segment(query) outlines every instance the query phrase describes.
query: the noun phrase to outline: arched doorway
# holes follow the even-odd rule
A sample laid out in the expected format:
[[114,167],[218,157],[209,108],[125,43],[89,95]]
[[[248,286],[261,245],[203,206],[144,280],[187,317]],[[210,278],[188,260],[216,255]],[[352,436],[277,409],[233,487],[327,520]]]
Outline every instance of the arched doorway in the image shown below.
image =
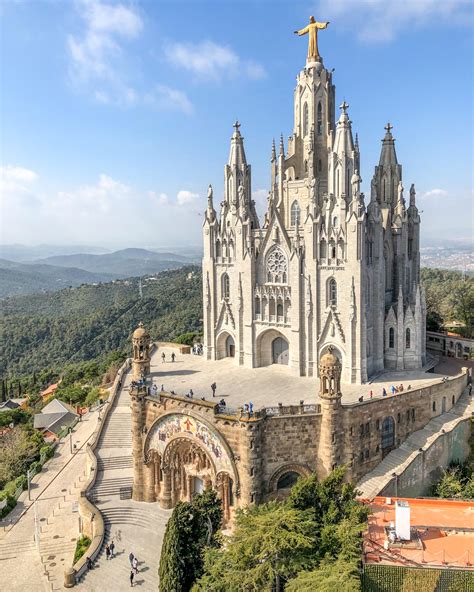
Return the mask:
[[217,336],[216,343],[216,358],[219,360],[228,357],[235,357],[235,340],[233,336],[228,331],[223,331]]
[[278,337],[273,340],[272,345],[272,363],[275,364],[288,365],[289,361],[289,346],[287,341],[281,337]]
[[230,335],[229,335],[226,340],[226,357],[235,357],[235,343],[234,338]]
[[387,454],[394,448],[395,444],[395,423],[393,417],[389,416],[384,419],[382,423],[381,440],[382,455],[383,457]]

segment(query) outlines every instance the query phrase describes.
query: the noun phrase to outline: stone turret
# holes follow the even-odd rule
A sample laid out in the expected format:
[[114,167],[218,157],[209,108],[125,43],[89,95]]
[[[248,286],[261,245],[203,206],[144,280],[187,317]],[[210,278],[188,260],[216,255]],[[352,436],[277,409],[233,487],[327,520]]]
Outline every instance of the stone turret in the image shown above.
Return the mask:
[[318,452],[318,477],[323,478],[340,463],[341,449],[343,442],[342,410],[341,403],[342,394],[340,389],[342,365],[339,359],[333,352],[333,347],[329,346],[328,350],[320,359],[319,367],[321,407],[322,412],[320,438]]
[[146,377],[150,372],[150,347],[151,339],[149,334],[141,322],[133,334],[132,339],[133,352],[132,361],[132,380],[138,381]]

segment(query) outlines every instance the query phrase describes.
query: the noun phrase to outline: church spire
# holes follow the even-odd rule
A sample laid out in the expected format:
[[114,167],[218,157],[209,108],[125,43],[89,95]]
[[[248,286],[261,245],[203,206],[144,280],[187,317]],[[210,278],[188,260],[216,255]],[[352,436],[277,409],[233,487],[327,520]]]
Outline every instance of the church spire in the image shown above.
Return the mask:
[[393,127],[389,122],[385,127],[386,133],[382,141],[382,148],[380,157],[379,166],[390,166],[398,164],[395,148],[395,141],[392,135],[391,131]]
[[235,165],[239,166],[247,164],[243,142],[243,138],[241,135],[240,130],[241,124],[237,121],[233,124],[234,130],[231,140],[231,144],[228,164],[231,166]]
[[353,140],[351,123],[347,111],[349,107],[345,100],[340,106],[341,112],[339,119],[336,126],[336,132],[334,146],[334,150],[338,155],[342,155],[342,152],[349,156],[351,155],[354,149],[354,142]]

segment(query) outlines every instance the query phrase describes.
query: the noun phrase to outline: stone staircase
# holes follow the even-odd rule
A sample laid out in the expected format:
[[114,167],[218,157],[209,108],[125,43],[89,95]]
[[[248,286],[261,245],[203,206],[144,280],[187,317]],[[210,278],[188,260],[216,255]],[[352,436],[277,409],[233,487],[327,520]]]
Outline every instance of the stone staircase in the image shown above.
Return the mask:
[[393,473],[401,474],[420,452],[420,447],[425,449],[433,444],[437,438],[441,436],[443,432],[449,432],[461,421],[471,416],[472,402],[466,390],[451,410],[430,420],[424,428],[413,433],[397,448],[392,451],[370,472],[359,481],[357,487],[361,492],[360,498],[372,499],[380,493],[391,481]]
[[[77,589],[91,592],[110,591],[114,592],[130,588],[130,566],[128,557],[131,551],[139,559],[139,572],[135,579],[135,585],[139,586],[142,592],[158,592],[158,568],[162,540],[167,521],[171,511],[162,510],[158,504],[141,503],[128,499],[133,483],[130,400],[128,389],[131,377],[127,375],[122,390],[118,393],[107,418],[95,452],[98,459],[98,475],[90,496],[104,517],[105,529],[104,545],[94,564],[94,568],[84,574],[77,585]],[[105,544],[114,539],[116,558],[106,561]]]

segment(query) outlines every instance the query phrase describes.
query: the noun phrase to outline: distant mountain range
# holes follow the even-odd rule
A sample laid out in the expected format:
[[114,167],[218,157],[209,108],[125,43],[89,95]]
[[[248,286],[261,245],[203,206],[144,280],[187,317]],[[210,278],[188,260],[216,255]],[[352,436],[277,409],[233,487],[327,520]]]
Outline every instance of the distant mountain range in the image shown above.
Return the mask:
[[[140,276],[153,275],[167,269],[176,269],[199,261],[199,254],[187,256],[164,251],[157,252],[138,248],[130,248],[112,252],[98,253],[78,253],[56,254],[27,261],[13,261],[6,258],[0,259],[0,298],[17,295],[25,295],[37,292],[56,291],[69,286],[75,287],[86,283],[90,284]],[[43,252],[50,252],[53,247],[46,245],[32,248],[15,245],[10,250],[3,245],[0,251],[3,256],[6,252],[17,257],[33,253],[27,249],[35,249],[34,253]]]

